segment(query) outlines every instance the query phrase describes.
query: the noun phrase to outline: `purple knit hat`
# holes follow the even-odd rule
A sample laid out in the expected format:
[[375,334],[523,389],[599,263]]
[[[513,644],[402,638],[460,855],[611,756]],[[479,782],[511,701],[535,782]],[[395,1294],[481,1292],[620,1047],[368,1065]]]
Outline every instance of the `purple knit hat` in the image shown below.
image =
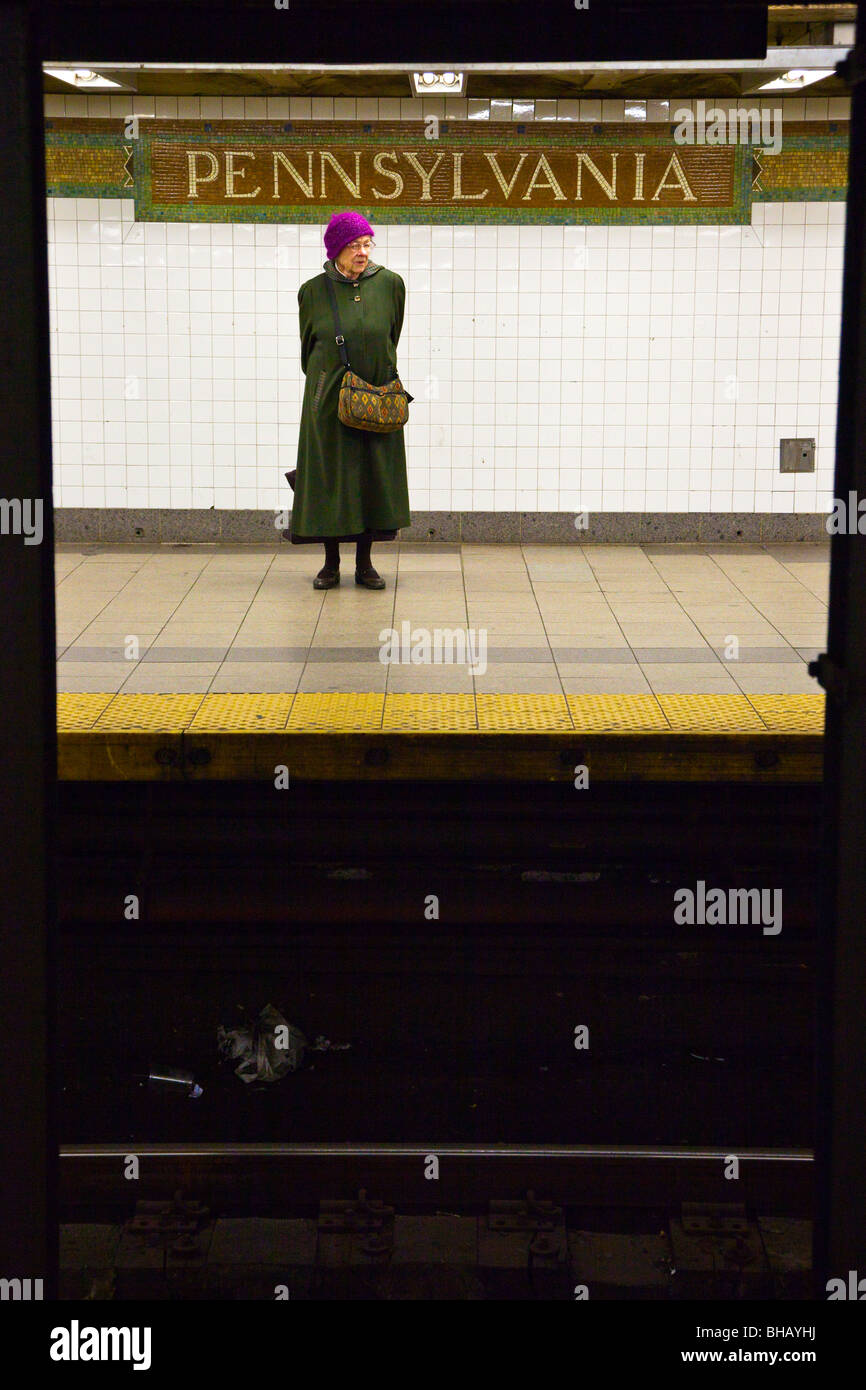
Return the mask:
[[368,222],[361,214],[351,211],[345,211],[332,215],[324,234],[324,244],[329,259],[334,259],[352,241],[361,236],[373,236],[373,229]]

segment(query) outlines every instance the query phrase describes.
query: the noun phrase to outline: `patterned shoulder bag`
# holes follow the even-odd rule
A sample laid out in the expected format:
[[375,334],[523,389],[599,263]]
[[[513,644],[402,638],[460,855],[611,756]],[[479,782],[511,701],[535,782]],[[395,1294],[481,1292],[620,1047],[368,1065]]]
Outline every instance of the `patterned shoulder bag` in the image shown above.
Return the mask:
[[327,288],[330,296],[336,333],[335,339],[345,371],[339,393],[338,418],[345,425],[353,428],[383,433],[397,431],[408,422],[408,405],[414,398],[406,392],[398,377],[382,386],[375,386],[365,381],[351,370],[344,337],[342,333],[334,284],[326,273]]

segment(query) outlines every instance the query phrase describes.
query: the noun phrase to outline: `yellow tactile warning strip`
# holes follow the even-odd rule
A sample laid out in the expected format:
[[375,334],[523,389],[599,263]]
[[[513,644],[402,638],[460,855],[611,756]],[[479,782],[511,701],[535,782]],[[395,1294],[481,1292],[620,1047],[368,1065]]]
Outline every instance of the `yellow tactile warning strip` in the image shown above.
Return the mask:
[[427,695],[423,694],[394,692],[386,696],[382,729],[388,731],[459,732],[478,730],[475,695],[469,693],[454,693],[444,692]]
[[553,730],[572,730],[573,726],[565,696],[554,694],[496,694],[480,693],[476,696],[478,731],[513,732],[531,732]]
[[684,695],[659,693],[657,698],[671,729],[684,732],[708,732],[717,733],[758,732],[764,727],[761,720],[753,706],[745,695],[731,694]]
[[245,693],[239,694],[216,693],[205,696],[188,727],[191,732],[251,732],[264,731],[271,732],[285,730],[295,695],[288,693]]
[[57,731],[86,731],[92,729],[97,720],[108,705],[116,697],[110,693],[92,693],[70,694],[59,693],[57,703]]
[[799,694],[787,695],[759,694],[749,696],[750,700],[766,726],[776,731],[811,733],[822,733],[824,728],[825,706],[825,695]]
[[289,730],[313,732],[373,732],[381,729],[385,698],[384,692],[368,692],[364,693],[299,693],[295,697],[287,726]]
[[188,728],[192,719],[205,697],[203,693],[129,694],[118,693],[114,696],[92,726],[94,731],[134,732],[138,731],[159,732],[180,732]]
[[597,694],[389,693],[335,693],[127,694],[62,692],[57,698],[58,732],[280,732],[473,732],[518,733],[569,730],[589,732],[761,733],[821,734],[824,726],[824,694],[667,694],[649,695]]
[[669,729],[670,725],[656,697],[650,694],[616,695],[578,694],[566,696],[574,728],[586,732],[651,731]]

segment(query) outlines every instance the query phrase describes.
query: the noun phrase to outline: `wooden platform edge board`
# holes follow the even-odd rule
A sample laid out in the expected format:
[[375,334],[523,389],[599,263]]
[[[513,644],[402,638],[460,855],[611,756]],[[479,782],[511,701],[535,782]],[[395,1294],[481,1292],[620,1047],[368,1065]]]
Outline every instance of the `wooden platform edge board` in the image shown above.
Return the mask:
[[379,731],[362,732],[209,732],[200,734],[151,732],[73,731],[58,734],[58,779],[62,781],[274,781],[284,768],[290,778],[317,781],[559,781],[574,780],[578,767],[588,767],[588,780],[615,782],[647,781],[764,783],[821,782],[823,774],[823,734],[752,731],[745,733],[612,732],[584,734],[575,731],[428,733]]

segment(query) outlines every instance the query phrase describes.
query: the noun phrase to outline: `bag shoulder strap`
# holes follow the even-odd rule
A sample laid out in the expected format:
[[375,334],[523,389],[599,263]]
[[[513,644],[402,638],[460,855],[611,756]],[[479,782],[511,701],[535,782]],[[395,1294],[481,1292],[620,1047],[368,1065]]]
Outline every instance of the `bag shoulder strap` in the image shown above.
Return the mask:
[[348,370],[350,366],[344,337],[342,333],[336,296],[334,285],[329,275],[325,272],[326,283],[332,307],[335,330],[335,339],[343,365]]

